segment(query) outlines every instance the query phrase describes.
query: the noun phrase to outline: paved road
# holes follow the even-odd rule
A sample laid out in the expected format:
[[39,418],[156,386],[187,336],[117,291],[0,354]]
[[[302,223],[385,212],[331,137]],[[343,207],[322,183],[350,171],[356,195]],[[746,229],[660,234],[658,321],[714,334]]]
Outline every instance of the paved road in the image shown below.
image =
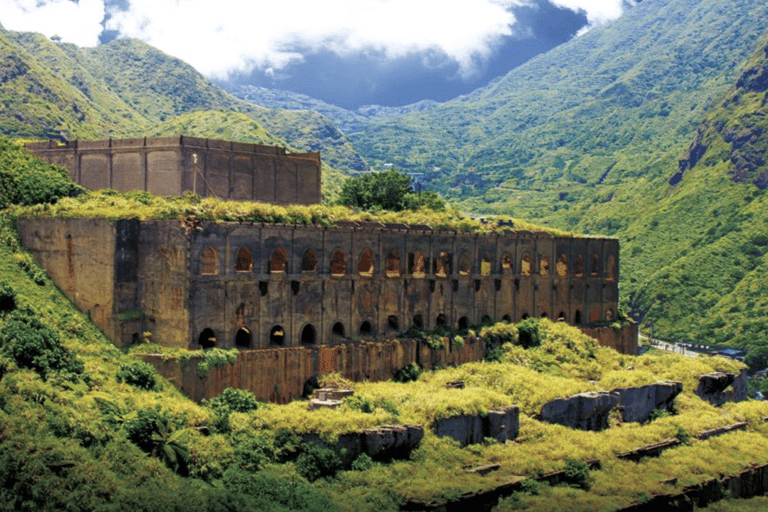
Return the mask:
[[[673,343],[671,343],[656,339],[652,339],[654,340],[650,340],[652,346],[656,348],[684,355],[690,357],[698,357],[701,353],[686,348]],[[640,335],[641,338],[648,340],[648,336]]]

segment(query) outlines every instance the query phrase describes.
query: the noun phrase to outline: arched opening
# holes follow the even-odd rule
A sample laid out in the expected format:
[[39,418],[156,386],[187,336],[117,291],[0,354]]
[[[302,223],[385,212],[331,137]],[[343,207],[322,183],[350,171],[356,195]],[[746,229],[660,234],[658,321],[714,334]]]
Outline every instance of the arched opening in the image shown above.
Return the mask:
[[252,252],[246,247],[241,247],[238,251],[236,257],[235,272],[249,272],[253,271],[253,259]]
[[615,278],[616,258],[612,254],[608,256],[606,267],[606,279],[613,281]]
[[540,258],[539,271],[540,275],[544,276],[548,276],[550,272],[550,264],[549,259],[547,255],[542,255],[541,260]]
[[336,277],[340,277],[346,275],[346,259],[344,254],[341,250],[337,250],[332,254],[331,265],[331,275]]
[[388,332],[395,332],[395,333],[399,332],[399,322],[398,317],[394,315],[389,315],[391,316],[388,316],[387,326]]
[[341,322],[337,322],[332,325],[331,333],[332,337],[341,338],[345,338],[345,329],[342,323]]
[[556,272],[559,277],[566,277],[568,272],[567,257],[565,254],[561,254],[556,264]]
[[252,348],[252,334],[248,328],[242,327],[237,332],[235,338],[235,346],[239,348]]
[[366,321],[362,322],[359,329],[359,333],[364,336],[371,336],[373,333],[373,327],[371,322],[366,320]]
[[270,261],[270,273],[285,273],[287,270],[287,258],[285,250],[281,248],[277,248],[272,254]]
[[425,268],[426,270],[426,264],[424,255],[421,251],[417,251],[410,254],[409,257],[409,272],[413,278],[424,278],[426,275]]
[[438,256],[435,262],[435,276],[444,278],[451,274],[451,256],[445,251],[441,251]]
[[312,344],[316,343],[317,339],[316,330],[310,323],[302,329],[301,334],[301,344]]
[[567,320],[566,313],[563,311],[562,311],[558,314],[557,318],[557,322],[558,321],[566,322]]
[[485,254],[481,261],[481,276],[488,276],[491,274],[492,266],[491,258],[490,254]]
[[599,261],[599,257],[597,253],[593,253],[592,259],[591,270],[591,275],[596,277],[599,273],[600,265]]
[[362,277],[369,277],[373,276],[374,272],[374,257],[372,252],[369,248],[363,251],[363,252],[360,258],[358,266],[358,274]]
[[541,315],[541,318],[548,318],[548,314],[547,312],[543,312]]
[[461,331],[465,331],[469,329],[469,321],[467,317],[466,316],[462,316],[458,321],[457,326],[458,330]]
[[211,246],[205,246],[200,253],[200,275],[218,275],[218,254],[215,248]]
[[520,269],[521,276],[531,276],[531,258],[529,254],[525,253],[522,258],[521,263],[521,271]]
[[590,309],[589,320],[590,323],[599,321],[600,319],[600,314],[599,310],[596,306],[595,308]]
[[463,252],[459,259],[459,276],[469,276],[471,272],[471,259],[469,253]]
[[423,329],[424,325],[423,318],[421,314],[416,314],[413,318],[413,326],[419,329]]
[[436,326],[445,326],[447,323],[447,319],[445,314],[439,314],[436,319]]
[[523,313],[522,317],[520,318],[523,320],[525,320],[529,318],[531,316],[527,313]]
[[481,324],[485,326],[491,325],[493,323],[491,317],[488,315],[483,315],[481,319]]
[[504,274],[513,272],[513,261],[511,255],[508,253],[504,253],[502,257],[501,264],[501,269]]
[[272,328],[270,332],[269,340],[271,345],[276,345],[280,346],[284,345],[285,336],[285,332],[281,325],[277,325]]
[[307,249],[304,253],[302,257],[301,270],[303,272],[313,272],[317,270],[317,257],[315,252],[311,249]]
[[206,327],[201,333],[198,339],[198,344],[204,349],[209,349],[215,347],[217,339],[212,329]]
[[605,313],[605,320],[610,321],[614,319],[614,313],[612,309],[607,309]]
[[584,273],[584,258],[582,254],[578,254],[576,258],[574,266],[574,277],[583,277]]
[[576,310],[574,314],[574,323],[577,325],[581,325],[582,323],[581,312],[580,310]]
[[386,270],[385,272],[387,277],[398,277],[401,275],[400,266],[400,258],[399,253],[396,249],[392,249],[389,253],[387,257]]
[[511,316],[509,315],[505,315],[502,317],[502,321],[505,323],[511,323],[512,321]]

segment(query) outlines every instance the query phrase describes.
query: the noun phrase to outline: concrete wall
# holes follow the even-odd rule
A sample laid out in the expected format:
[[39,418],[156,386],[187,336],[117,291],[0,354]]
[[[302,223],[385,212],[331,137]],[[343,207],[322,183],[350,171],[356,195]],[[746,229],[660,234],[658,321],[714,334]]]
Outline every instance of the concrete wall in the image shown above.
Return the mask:
[[62,145],[55,141],[28,144],[26,148],[39,157],[68,169],[72,180],[91,190],[111,188],[121,191],[145,190],[157,195],[179,195],[188,190],[203,196],[212,196],[226,199],[263,201],[278,204],[318,204],[321,199],[320,178],[320,153],[301,153],[287,154],[284,148],[181,136],[156,138],[111,139],[95,141],[71,141]]
[[638,351],[638,344],[639,326],[635,323],[629,324],[622,324],[621,328],[617,330],[610,326],[596,327],[579,327],[585,334],[597,340],[603,346],[609,347],[623,354],[633,355],[637,355]]

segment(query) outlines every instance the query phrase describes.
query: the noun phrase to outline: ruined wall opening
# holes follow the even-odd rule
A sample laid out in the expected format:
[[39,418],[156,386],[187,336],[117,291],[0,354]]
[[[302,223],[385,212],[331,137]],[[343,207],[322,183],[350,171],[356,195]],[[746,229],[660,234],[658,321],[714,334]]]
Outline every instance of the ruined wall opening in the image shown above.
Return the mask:
[[316,330],[313,325],[308,324],[301,330],[301,344],[315,344],[317,340],[317,335]]
[[343,277],[346,273],[346,259],[344,254],[342,250],[337,250],[332,254],[331,265],[331,275],[335,277]]
[[584,259],[583,255],[579,254],[576,258],[574,266],[574,276],[579,278],[583,277],[584,273]]
[[359,261],[358,268],[358,274],[362,277],[369,277],[373,276],[374,272],[374,257],[372,251],[369,249],[365,249],[362,254]]
[[505,315],[502,317],[502,321],[505,323],[511,323],[512,321],[512,319],[510,315]]
[[574,321],[575,325],[581,325],[582,323],[582,315],[580,310],[576,310],[574,314]]
[[600,313],[599,308],[595,307],[590,310],[589,317],[589,321],[590,323],[599,321],[600,319]]
[[566,277],[568,272],[567,257],[565,254],[561,254],[556,264],[556,272],[559,277]]
[[598,276],[599,272],[600,265],[599,262],[599,257],[597,253],[593,253],[592,259],[591,270],[591,275],[594,277]]
[[400,258],[399,253],[396,249],[392,249],[389,253],[387,257],[386,270],[385,272],[387,277],[398,277],[401,275],[400,266]]
[[447,318],[445,314],[440,314],[436,317],[436,321],[435,325],[439,327],[439,326],[443,326],[447,325]]
[[241,247],[237,252],[236,258],[235,271],[238,272],[253,272],[253,256],[251,251],[246,247]]
[[548,314],[547,312],[543,312],[541,315],[541,318],[548,318]]
[[465,331],[469,329],[469,320],[466,316],[462,316],[458,321],[457,325],[457,329],[460,331]]
[[301,272],[315,272],[317,269],[317,257],[315,252],[311,249],[307,249],[304,253],[302,257]]
[[364,336],[371,336],[373,333],[373,327],[371,322],[366,320],[367,321],[362,322],[362,323],[359,328],[359,333]]
[[269,269],[270,273],[285,273],[287,270],[287,258],[285,250],[281,248],[277,248],[272,254],[270,261],[270,267]]
[[424,278],[426,275],[426,260],[423,253],[421,251],[417,251],[409,254],[409,274],[414,278]]
[[471,272],[471,259],[468,253],[465,252],[460,255],[459,262],[459,276],[469,276]]
[[542,255],[539,264],[539,274],[542,276],[548,276],[550,272],[550,264],[549,259],[547,255]]
[[271,345],[280,346],[284,345],[285,337],[285,332],[281,325],[276,325],[271,329],[269,337],[270,343]]
[[610,308],[606,310],[605,315],[605,320],[610,321],[614,319],[614,311]]
[[435,261],[435,276],[445,278],[451,274],[452,260],[452,256],[445,251],[441,251]]
[[505,274],[509,273],[513,273],[513,259],[509,253],[504,253],[502,257],[501,264],[501,271]]
[[558,314],[557,319],[557,321],[561,321],[566,322],[567,320],[566,312],[562,311]]
[[331,337],[334,338],[345,338],[345,329],[342,323],[341,322],[337,322],[333,324],[331,331]]
[[211,328],[205,328],[201,333],[198,338],[198,344],[204,349],[209,349],[215,347],[217,339],[214,332]]
[[259,287],[260,295],[263,297],[267,295],[268,293],[269,283],[265,281],[260,281],[258,287]]
[[252,333],[247,328],[243,327],[237,331],[235,338],[235,346],[239,348],[252,348]]
[[481,276],[488,276],[491,274],[492,266],[491,256],[489,254],[485,254],[481,261]]
[[491,325],[493,322],[490,316],[488,315],[483,315],[481,319],[481,324],[487,326],[487,325]]
[[391,316],[388,316],[387,324],[387,328],[388,332],[392,333],[396,333],[399,332],[399,322],[398,317],[394,315],[389,315]]
[[615,255],[610,254],[607,260],[606,267],[606,279],[609,280],[614,281],[616,277],[615,275],[616,261]]
[[200,275],[218,275],[218,254],[215,248],[211,246],[205,246],[200,253]]
[[421,314],[416,314],[413,318],[413,326],[419,329],[423,329],[424,328],[424,324],[423,317]]
[[521,263],[520,272],[521,276],[531,276],[531,256],[527,253],[525,253],[522,258]]
[[525,314],[524,312],[521,318],[523,320],[525,320],[529,318],[530,316],[527,312]]

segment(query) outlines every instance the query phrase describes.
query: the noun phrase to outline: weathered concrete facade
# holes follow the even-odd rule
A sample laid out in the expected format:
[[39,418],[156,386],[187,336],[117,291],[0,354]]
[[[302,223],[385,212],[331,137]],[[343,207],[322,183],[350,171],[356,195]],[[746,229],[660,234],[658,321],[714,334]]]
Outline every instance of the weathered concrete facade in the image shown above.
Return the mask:
[[463,328],[485,321],[518,321],[529,316],[559,318],[577,325],[612,319],[618,306],[618,243],[615,239],[555,237],[547,233],[513,232],[502,235],[461,234],[397,225],[366,224],[330,228],[313,226],[221,223],[206,223],[189,230],[177,221],[155,221],[88,219],[28,219],[17,222],[23,245],[43,264],[59,287],[117,343],[127,343],[147,330],[159,344],[196,348],[214,345],[255,349],[308,346],[369,336],[390,337],[412,325],[428,328],[444,324]]
[[72,141],[62,144],[56,141],[27,144],[27,149],[37,156],[68,169],[72,180],[91,190],[110,188],[123,192],[134,190],[148,191],[156,195],[180,195],[187,191],[202,195],[234,200],[250,200],[281,204],[315,204],[321,201],[321,165],[319,153],[287,153],[283,148],[218,140],[181,136],[157,138],[111,139],[95,141]]

